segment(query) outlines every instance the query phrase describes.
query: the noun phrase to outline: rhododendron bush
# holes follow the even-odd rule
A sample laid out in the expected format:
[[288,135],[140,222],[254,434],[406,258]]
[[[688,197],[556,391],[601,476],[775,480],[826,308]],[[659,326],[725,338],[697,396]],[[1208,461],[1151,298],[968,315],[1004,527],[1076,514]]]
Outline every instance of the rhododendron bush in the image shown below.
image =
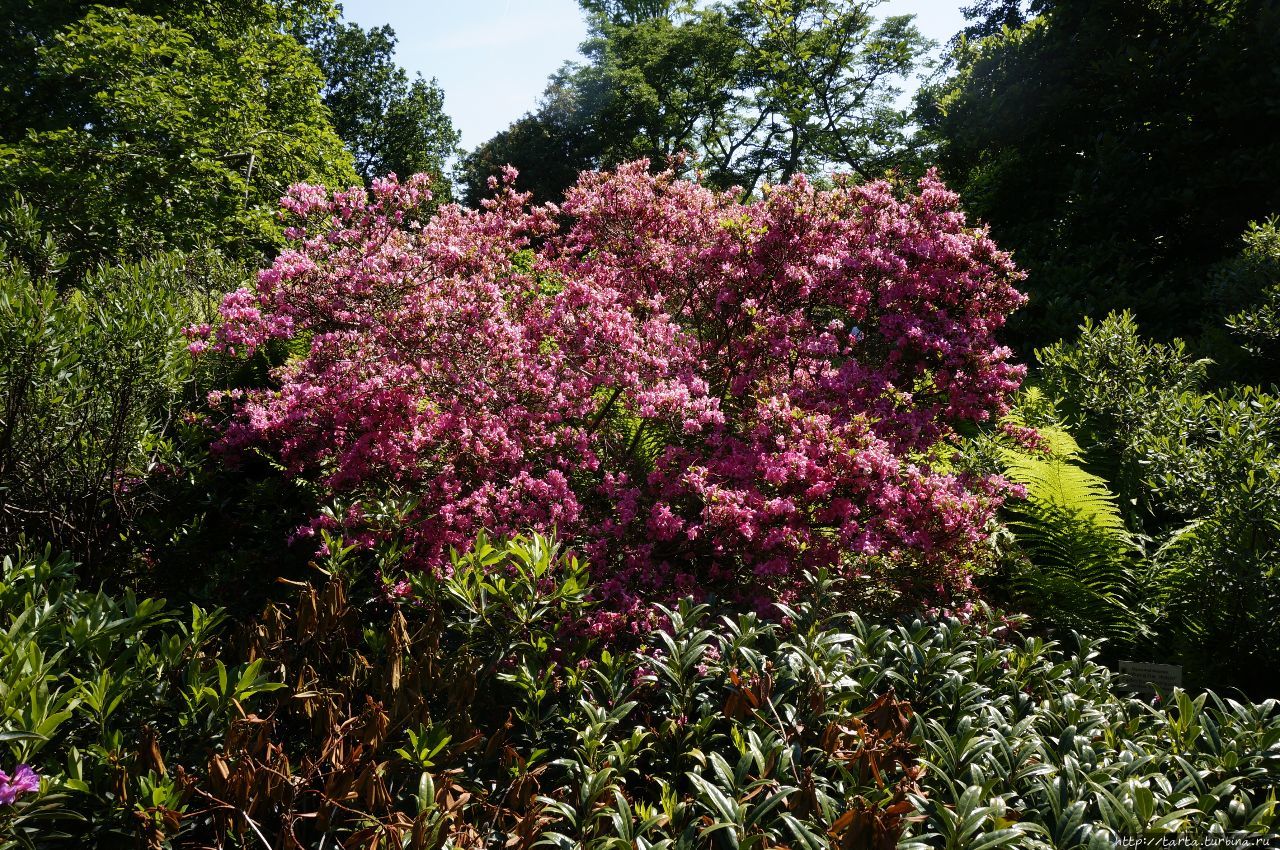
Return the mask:
[[748,203],[634,162],[613,173],[585,174],[560,207],[531,207],[506,173],[501,192],[479,212],[448,205],[425,221],[417,211],[429,196],[424,178],[376,181],[370,193],[295,186],[284,200],[290,245],[249,289],[226,295],[219,326],[192,329],[192,348],[248,357],[270,340],[287,340],[294,355],[273,371],[274,386],[215,395],[229,412],[218,446],[232,459],[250,450],[266,453],[294,475],[311,477],[347,508],[316,520],[303,534],[340,524],[347,540],[367,540],[379,531],[361,508],[393,494],[413,501],[401,534],[414,569],[445,570],[450,546],[464,548],[481,528],[498,535],[555,528],[595,565],[607,613],[601,627],[637,621],[647,599],[716,592],[761,599],[783,596],[803,570],[824,567],[872,581],[887,576],[911,594],[964,587],[963,564],[979,544],[1006,487],[1001,480],[954,472],[945,460],[958,423],[986,421],[1003,412],[1023,373],[993,336],[1022,300],[1013,263],[984,233],[967,227],[954,195],[929,173],[912,193],[883,182],[818,189],[800,177]]

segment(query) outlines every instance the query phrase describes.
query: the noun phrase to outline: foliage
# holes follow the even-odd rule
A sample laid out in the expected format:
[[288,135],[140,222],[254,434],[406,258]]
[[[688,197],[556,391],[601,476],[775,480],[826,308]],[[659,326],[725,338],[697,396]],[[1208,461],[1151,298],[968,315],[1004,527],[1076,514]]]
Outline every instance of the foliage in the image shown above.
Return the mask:
[[1209,361],[1195,358],[1181,339],[1163,343],[1142,338],[1132,313],[1112,314],[1100,323],[1086,318],[1075,343],[1059,342],[1036,353],[1042,371],[1037,380],[1045,396],[1052,400],[1073,432],[1088,449],[1090,460],[1102,475],[1119,489],[1122,504],[1140,500],[1142,512],[1129,511],[1132,519],[1156,511],[1143,486],[1145,471],[1140,452],[1144,430],[1155,424],[1161,400],[1198,392],[1207,380]]
[[0,268],[0,378],[0,540],[13,541],[21,534],[57,545],[95,569],[107,564],[131,532],[130,522],[151,503],[152,491],[147,481],[173,472],[164,464],[180,418],[182,400],[194,371],[184,349],[181,327],[208,315],[215,305],[203,287],[224,287],[238,279],[235,269],[213,254],[167,255],[136,264],[100,268],[82,282],[82,288],[59,292],[65,256],[40,232],[29,207],[19,202],[10,211],[16,249]]
[[305,21],[327,16],[332,10],[331,0],[241,0],[233,5],[224,4],[215,8],[203,0],[118,0],[112,3],[97,3],[92,0],[0,0],[0,40],[8,47],[0,58],[0,136],[6,143],[20,140],[29,128],[47,129],[60,120],[64,100],[76,94],[65,89],[66,81],[46,76],[39,53],[56,40],[59,33],[85,16],[96,6],[110,6],[146,16],[167,19],[182,19],[195,25],[215,12],[222,23],[239,28],[303,27]]
[[[1275,688],[1268,671],[1275,669],[1280,588],[1275,568],[1280,554],[1280,401],[1251,386],[1204,391],[1205,364],[1192,361],[1179,340],[1167,345],[1143,341],[1131,316],[1123,313],[1096,325],[1087,321],[1076,344],[1059,344],[1040,352],[1040,387],[1061,409],[1063,418],[1078,436],[1090,467],[1115,485],[1129,531],[1152,542],[1140,574],[1147,603],[1140,609],[1155,633],[1147,644],[1152,650],[1180,660],[1197,681],[1230,684],[1265,693]],[[1093,546],[1075,530],[1061,525],[1057,532],[1075,536],[1078,544]]]
[[841,168],[870,179],[911,161],[906,138],[908,115],[894,106],[896,82],[909,76],[927,45],[908,17],[891,17],[876,25],[870,10],[877,4],[863,0],[737,0],[701,8],[687,2],[585,3],[593,33],[583,47],[586,63],[566,65],[550,82],[541,107],[472,152],[463,163],[460,176],[471,204],[486,196],[486,179],[508,163],[525,173],[537,199],[557,202],[581,170],[609,167],[644,157],[659,166],[684,152],[713,186],[741,186],[749,193],[765,182],[787,182],[793,175]]
[[197,6],[166,8],[157,15],[104,5],[86,8],[59,29],[33,34],[25,45],[39,86],[6,88],[6,109],[14,114],[0,141],[0,189],[21,191],[60,237],[75,272],[86,272],[100,261],[133,260],[168,250],[214,245],[236,256],[252,256],[275,244],[279,235],[272,214],[276,199],[288,185],[301,179],[346,184],[354,178],[349,157],[327,121],[320,97],[320,74],[302,46],[279,29],[284,13],[250,4],[239,14],[211,14]]
[[[585,565],[537,535],[507,542],[479,539],[471,551],[453,556],[448,575],[417,574],[411,597],[384,580],[381,593],[363,604],[371,569],[394,573],[401,551],[392,542],[366,552],[334,538],[318,584],[301,586],[293,603],[270,606],[234,650],[253,663],[227,672],[254,706],[241,713],[225,702],[201,652],[212,626],[154,625],[171,632],[152,654],[130,641],[89,643],[107,659],[130,653],[162,668],[119,691],[114,671],[101,682],[78,675],[85,695],[59,730],[93,715],[99,690],[116,702],[106,728],[123,729],[148,710],[168,770],[142,782],[140,771],[153,761],[149,739],[117,769],[153,796],[132,800],[153,847],[452,846],[705,847],[1090,847],[1137,835],[1258,836],[1274,833],[1280,761],[1280,719],[1274,702],[1252,704],[1175,692],[1158,708],[1118,695],[1087,641],[1069,655],[982,607],[883,625],[836,611],[846,591],[822,577],[811,582],[780,623],[732,610],[719,619],[688,599],[664,612],[664,627],[639,647],[604,649],[579,628],[591,604]],[[48,773],[43,793],[1,817],[66,811],[87,797],[39,738],[10,738],[16,756],[32,754]],[[168,715],[149,700],[156,693],[199,696],[188,725],[166,737]],[[137,602],[137,614],[117,627],[126,635],[159,609]],[[27,583],[5,605],[41,610]],[[86,767],[83,780],[93,791],[110,785]],[[204,685],[165,691],[185,675]],[[41,847],[70,846],[47,830]]]
[[564,226],[510,189],[479,213],[446,206],[425,224],[414,217],[424,182],[375,181],[372,197],[297,186],[284,203],[297,220],[291,246],[257,282],[224,298],[220,326],[195,328],[193,347],[243,355],[272,339],[294,340],[298,354],[274,372],[275,386],[212,397],[231,411],[220,449],[232,457],[259,449],[337,498],[344,506],[305,531],[344,528],[346,536],[369,543],[380,531],[365,502],[402,495],[417,500],[407,523],[414,567],[439,570],[447,552],[483,528],[500,535],[557,528],[611,579],[600,587],[611,601],[596,625],[610,629],[647,614],[643,599],[690,592],[783,596],[802,569],[823,566],[866,577],[868,591],[927,594],[965,587],[966,569],[1001,493],[1001,479],[952,474],[942,445],[956,425],[1000,414],[1022,374],[991,336],[1019,301],[1013,267],[983,234],[966,228],[955,198],[930,175],[902,198],[886,182],[816,191],[800,177],[750,205],[666,174],[652,177],[643,161],[609,174],[586,175],[563,204]]
[[1015,329],[1024,350],[1068,336],[1083,316],[1101,316],[1112,310],[1131,309],[1157,338],[1195,335],[1205,320],[1213,320],[1208,270],[1231,253],[1233,240],[1246,223],[1280,209],[1277,136],[1262,129],[1277,121],[1280,62],[1280,7],[1260,0],[1107,0],[1099,2],[1036,3],[1042,14],[1017,27],[958,45],[957,73],[922,96],[922,126],[937,143],[937,163],[948,180],[959,189],[972,216],[990,224],[995,238],[1012,251],[1029,273],[1031,306]]
[[1244,234],[1240,253],[1218,265],[1214,275],[1214,293],[1221,309],[1230,312],[1225,322],[1252,361],[1246,365],[1237,365],[1232,374],[1256,375],[1264,380],[1274,381],[1277,376],[1277,360],[1280,356],[1280,216],[1273,216],[1263,221],[1250,223]]
[[437,188],[437,202],[449,201],[448,185],[443,179],[446,163],[455,155],[460,137],[444,109],[444,93],[433,79],[430,83],[419,76],[412,80],[393,58],[397,38],[390,25],[365,30],[356,24],[330,19],[313,24],[302,34],[326,79],[322,98],[337,133],[354,155],[356,169],[368,186],[374,178],[392,173],[406,176],[417,173],[430,173]]
[[1019,545],[1022,560],[1016,564],[1008,589],[1021,604],[1020,609],[1047,616],[1055,625],[1093,635],[1118,638],[1131,647],[1147,630],[1155,614],[1148,602],[1159,597],[1159,582],[1143,572],[1142,549],[1126,526],[1124,517],[1106,481],[1084,469],[1081,449],[1067,431],[1055,425],[1037,427],[1038,445],[1030,449],[1005,441],[997,450],[1000,468],[1013,483],[1024,488],[1023,498],[1010,500],[1005,506],[1008,526]]
[[207,754],[222,741],[229,723],[252,707],[258,696],[282,686],[266,679],[260,662],[229,666],[211,654],[222,616],[193,607],[186,615],[167,609],[163,600],[113,597],[76,588],[73,565],[67,558],[21,550],[3,559],[0,580],[0,744],[5,762],[22,761],[37,767],[43,778],[38,795],[20,797],[13,806],[0,806],[0,847],[132,846],[163,847],[183,823],[199,823],[209,812],[191,788],[192,777],[203,769]]
[[586,567],[559,550],[554,541],[537,536],[493,545],[482,535],[468,553],[452,555],[449,574],[438,579],[415,576],[416,598],[402,606],[403,587],[380,586],[374,599],[360,605],[351,596],[368,591],[369,565],[390,573],[397,562],[396,546],[387,547],[374,559],[333,538],[321,584],[304,584],[291,604],[272,605],[247,633],[243,651],[291,686],[275,708],[234,727],[228,746],[212,759],[207,789],[220,814],[214,835],[253,842],[255,833],[270,835],[287,847],[309,847],[337,836],[345,846],[368,846],[385,839],[397,846],[438,846],[450,835],[461,846],[481,846],[494,831],[516,827],[512,819],[531,798],[548,751],[515,747],[537,738],[539,726],[554,719],[555,690],[566,673],[558,664],[583,643],[574,633],[574,619],[582,615]]
[[876,179],[891,168],[911,164],[907,135],[909,115],[894,104],[901,91],[894,82],[908,78],[928,45],[908,16],[889,16],[877,25],[870,11],[876,3],[845,0],[739,0],[730,16],[745,37],[745,78],[748,88],[736,120],[717,137],[709,169],[750,190],[761,180],[785,180],[795,173],[817,173],[834,168],[847,169],[863,179]]
[[685,151],[699,150],[710,127],[729,115],[740,70],[740,36],[721,9],[695,11],[682,4],[642,4],[646,9],[589,10],[594,30],[583,48],[587,63],[566,65],[550,79],[537,111],[524,116],[467,155],[460,165],[459,179],[472,206],[491,194],[486,181],[510,163],[524,175],[522,181],[539,201],[559,201],[582,172],[646,156],[659,166]]
[[524,174],[521,185],[541,202],[559,199],[577,180],[580,173],[592,170],[598,161],[602,135],[590,120],[598,109],[585,103],[598,92],[571,85],[561,73],[552,79],[543,95],[537,112],[524,115],[478,147],[464,155],[458,163],[456,179],[463,193],[462,202],[476,209],[492,193],[487,181],[512,164]]
[[959,8],[968,22],[964,29],[954,37],[950,46],[954,47],[964,40],[977,40],[1002,33],[1005,28],[1016,28],[1025,24],[1030,16],[1041,13],[1051,4],[1053,0],[975,0],[970,4]]

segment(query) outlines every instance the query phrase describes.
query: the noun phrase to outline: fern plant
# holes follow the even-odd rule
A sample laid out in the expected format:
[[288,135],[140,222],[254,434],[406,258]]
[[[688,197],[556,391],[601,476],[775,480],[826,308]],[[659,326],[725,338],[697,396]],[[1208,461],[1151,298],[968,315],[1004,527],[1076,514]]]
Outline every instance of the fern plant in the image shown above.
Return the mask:
[[[1025,490],[1025,498],[1012,500],[1006,505],[1007,523],[1023,554],[1013,572],[1013,590],[1062,626],[1131,643],[1149,633],[1149,593],[1161,583],[1153,581],[1151,562],[1145,558],[1140,538],[1128,529],[1116,498],[1105,480],[1085,469],[1081,449],[1073,437],[1061,425],[1039,425],[1040,450],[1014,445],[999,445],[996,454],[1005,476]],[[1027,391],[1027,403],[1037,405],[1043,401],[1034,389]],[[1024,425],[1023,417],[1015,412],[1009,424]]]

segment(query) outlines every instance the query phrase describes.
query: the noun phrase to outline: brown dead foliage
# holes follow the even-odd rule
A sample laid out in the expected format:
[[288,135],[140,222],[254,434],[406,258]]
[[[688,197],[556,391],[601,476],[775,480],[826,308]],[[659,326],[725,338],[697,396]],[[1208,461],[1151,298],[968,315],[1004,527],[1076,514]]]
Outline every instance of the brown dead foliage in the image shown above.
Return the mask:
[[[382,625],[378,651],[369,651],[362,631],[370,624],[351,604],[341,580],[302,587],[291,604],[273,604],[243,630],[233,651],[245,660],[265,659],[265,668],[288,684],[257,713],[243,713],[231,723],[221,751],[210,754],[202,776],[182,772],[181,778],[210,825],[202,835],[189,834],[182,847],[220,849],[235,835],[243,845],[269,843],[273,850],[302,850],[339,836],[343,848],[434,848],[449,840],[459,847],[481,847],[495,830],[509,836],[509,847],[530,847],[545,823],[538,800],[537,771],[512,771],[518,778],[500,793],[467,785],[453,763],[466,759],[513,763],[521,758],[506,742],[502,722],[484,724],[497,733],[484,735],[475,722],[476,675],[466,658],[442,658],[435,621],[426,611],[412,625],[399,609],[391,610]],[[446,723],[452,742],[439,756],[429,778],[434,794],[425,811],[412,818],[423,773],[395,754],[408,729]],[[164,770],[158,751],[144,738],[139,756]]]
[[842,850],[892,850],[905,830],[914,807],[907,799],[908,793],[923,794],[918,781],[925,769],[917,762],[916,749],[909,738],[913,710],[908,702],[898,698],[891,688],[859,714],[842,722],[829,724],[821,735],[821,747],[832,758],[841,762],[865,784],[872,784],[882,792],[878,799],[855,798],[850,806],[828,829],[833,846]]

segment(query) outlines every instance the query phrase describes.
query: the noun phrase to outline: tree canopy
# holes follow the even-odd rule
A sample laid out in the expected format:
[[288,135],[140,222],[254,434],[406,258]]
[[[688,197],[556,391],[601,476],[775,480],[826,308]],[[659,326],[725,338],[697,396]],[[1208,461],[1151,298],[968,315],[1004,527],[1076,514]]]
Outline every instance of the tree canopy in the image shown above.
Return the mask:
[[448,199],[450,187],[443,177],[446,164],[456,153],[460,136],[444,109],[444,93],[435,80],[427,81],[420,75],[413,79],[393,60],[397,39],[393,29],[386,25],[366,30],[356,24],[328,17],[309,27],[303,35],[326,79],[322,98],[337,133],[353,153],[356,169],[367,185],[375,178],[391,173],[406,176],[426,172],[436,178],[433,191],[437,200]]
[[691,3],[584,0],[592,34],[582,47],[586,62],[566,65],[550,83],[541,106],[472,152],[463,163],[461,179],[472,202],[485,193],[487,179],[502,163],[516,165],[541,198],[554,200],[571,184],[577,169],[602,167],[645,156],[658,168],[683,151],[690,155],[685,167],[701,169],[711,184],[753,189],[764,182],[779,182],[795,174],[836,168],[872,177],[913,161],[907,135],[909,115],[896,107],[897,83],[912,72],[927,44],[907,15],[876,21],[871,12],[876,3],[859,0],[737,0],[701,8]]
[[1211,317],[1209,268],[1232,252],[1245,224],[1280,209],[1280,77],[1280,5],[1262,0],[1061,0],[1036,4],[1042,13],[1010,29],[985,28],[991,36],[958,44],[958,74],[923,94],[923,126],[937,143],[937,159],[975,216],[990,223],[995,236],[1029,272],[1030,307],[1019,320],[1021,341],[1034,346],[1068,335],[1083,315],[1101,315],[1112,309],[1131,308],[1154,334],[1195,333],[1200,316]]
[[17,36],[6,68],[12,71],[0,107],[6,119],[0,140],[0,189],[20,192],[36,206],[80,268],[114,258],[133,258],[169,249],[209,244],[239,252],[263,250],[278,238],[274,214],[276,200],[291,183],[310,179],[337,185],[356,181],[350,156],[329,123],[320,96],[321,74],[303,46],[284,30],[315,10],[294,4],[248,3],[227,14],[212,14],[196,2],[130,8],[68,4],[41,21],[42,30],[9,16],[6,26]]

